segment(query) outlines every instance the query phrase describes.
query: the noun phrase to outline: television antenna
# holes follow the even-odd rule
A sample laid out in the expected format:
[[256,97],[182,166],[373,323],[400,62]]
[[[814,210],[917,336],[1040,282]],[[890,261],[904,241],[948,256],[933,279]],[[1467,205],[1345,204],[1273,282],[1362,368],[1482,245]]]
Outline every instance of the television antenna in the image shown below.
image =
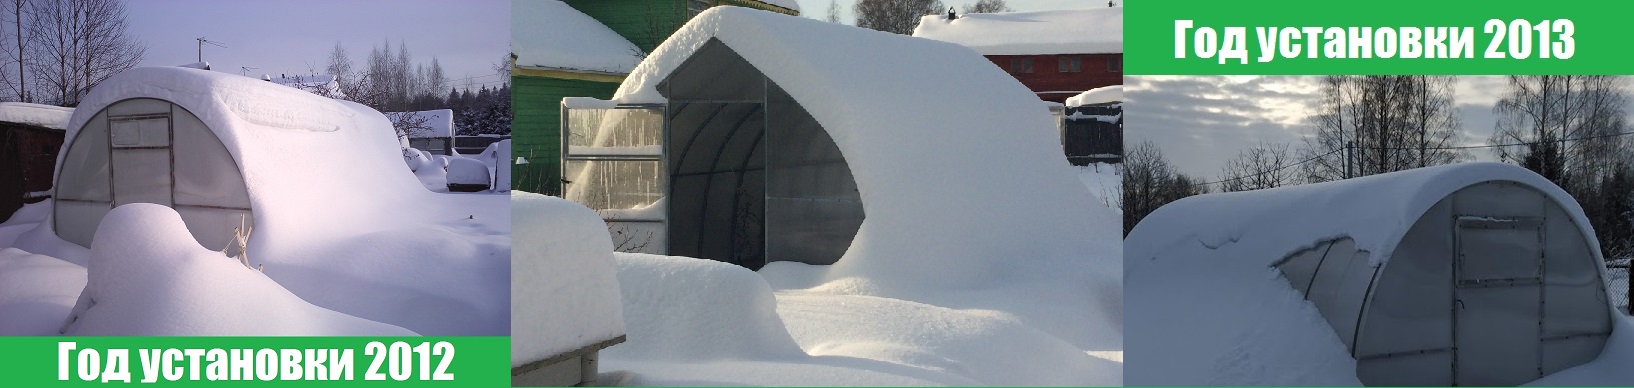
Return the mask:
[[208,44],[222,48],[227,48],[223,42],[212,41],[208,40],[204,37],[196,38],[198,42],[198,62],[203,62],[202,57],[202,49],[205,44]]
[[250,70],[260,69],[257,67],[241,66],[241,76],[246,76],[247,72]]

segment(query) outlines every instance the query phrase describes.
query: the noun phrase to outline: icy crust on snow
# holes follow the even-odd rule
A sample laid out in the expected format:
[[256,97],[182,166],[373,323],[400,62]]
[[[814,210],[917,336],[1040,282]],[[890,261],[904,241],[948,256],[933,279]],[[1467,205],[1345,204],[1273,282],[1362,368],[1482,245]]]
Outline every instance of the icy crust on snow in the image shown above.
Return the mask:
[[[326,98],[258,79],[210,71],[171,67],[145,67],[119,72],[92,89],[71,120],[67,134],[70,145],[80,127],[108,105],[128,98],[154,98],[173,102],[197,116],[214,132],[234,159],[243,176],[255,218],[248,251],[253,264],[266,264],[265,275],[312,304],[358,317],[393,324],[427,335],[504,335],[509,333],[509,200],[503,196],[433,194],[405,167],[399,141],[386,116],[360,104]],[[34,231],[51,233],[49,219]],[[72,259],[32,248],[31,252]]]
[[1069,98],[1065,101],[1065,105],[1074,107],[1098,104],[1113,103],[1124,101],[1123,90],[1123,85],[1113,85],[1088,90],[1084,92]]
[[[1377,266],[1388,261],[1401,237],[1433,205],[1457,190],[1485,181],[1506,181],[1520,183],[1538,190],[1562,206],[1586,235],[1592,235],[1581,207],[1569,194],[1539,175],[1516,165],[1492,162],[1443,165],[1337,181],[1252,191],[1212,194],[1189,197],[1164,206],[1143,219],[1125,239],[1126,265],[1174,257],[1167,250],[1193,245],[1215,248],[1233,244],[1246,245],[1243,264],[1268,266],[1290,254],[1328,240],[1349,237],[1355,240],[1358,250],[1370,252],[1370,264]],[[1591,239],[1591,251],[1599,252],[1598,242]]]
[[46,105],[17,102],[0,102],[0,122],[18,123],[54,129],[65,129],[75,109]]
[[625,334],[625,319],[612,245],[604,222],[591,210],[575,203],[555,197],[513,190],[511,194],[511,210],[515,216],[511,293],[511,366],[518,366],[599,343]]
[[62,332],[68,335],[93,336],[253,336],[278,335],[333,336],[400,336],[416,334],[400,327],[354,317],[307,303],[259,272],[221,254],[198,245],[175,210],[160,205],[139,203],[121,206],[110,211],[97,230],[87,274],[88,281]]
[[622,74],[627,73],[641,60],[641,50],[605,25],[558,0],[512,0],[511,14],[512,48],[516,66]]
[[15,248],[0,248],[0,336],[37,336],[58,335],[63,323],[62,318],[68,316],[86,282],[86,268],[49,256],[34,254]]
[[1096,9],[974,14],[962,14],[950,22],[945,14],[923,15],[912,36],[961,44],[985,55],[1099,54],[1123,52],[1123,7],[1096,8]]
[[[710,38],[719,39],[774,81],[810,112],[832,137],[856,178],[866,217],[849,251],[831,268],[833,277],[891,275],[893,285],[977,288],[1010,282],[1018,272],[1052,272],[1051,266],[1099,266],[1109,273],[1122,273],[1116,257],[1092,257],[1097,247],[1080,235],[1091,229],[1097,210],[1061,153],[1055,123],[1031,91],[988,61],[961,46],[739,7],[714,7],[698,15],[656,49],[623,83],[613,99],[621,103],[663,102],[655,87]],[[951,74],[958,74],[960,82],[946,82]]]

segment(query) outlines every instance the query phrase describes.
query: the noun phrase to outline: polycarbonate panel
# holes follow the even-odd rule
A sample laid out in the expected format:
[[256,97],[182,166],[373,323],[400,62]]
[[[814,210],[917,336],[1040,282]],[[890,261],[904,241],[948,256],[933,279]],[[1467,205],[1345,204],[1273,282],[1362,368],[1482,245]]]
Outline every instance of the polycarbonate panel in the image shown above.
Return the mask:
[[[249,225],[254,226],[254,219],[248,210],[207,208],[181,205],[173,207],[180,216],[195,239],[201,246],[213,250],[221,250],[231,245],[234,235],[234,230],[240,226],[241,219]],[[233,255],[237,252],[228,252]]]
[[1323,311],[1331,326],[1354,355],[1354,343],[1356,336],[1356,329],[1368,290],[1374,279],[1374,269],[1369,263],[1369,253],[1365,251],[1358,251],[1345,261],[1349,267],[1345,270],[1346,275],[1337,289],[1333,300],[1328,309]]
[[112,151],[114,206],[132,203],[150,203],[172,206],[171,185],[171,165],[169,149],[116,149]]
[[768,260],[796,261],[811,264],[833,264],[848,250],[865,217],[859,192],[850,168],[840,150],[828,133],[803,107],[776,84],[771,84],[769,89],[768,126],[778,130],[768,132],[766,144]]
[[1461,189],[1452,195],[1456,200],[1452,202],[1452,213],[1460,215],[1477,215],[1495,217],[1540,217],[1544,215],[1545,197],[1534,189],[1513,182],[1486,182]]
[[638,154],[658,156],[658,146],[662,145],[663,110],[654,108],[625,108],[623,109],[575,109],[567,110],[568,140],[566,153],[571,156],[577,155]]
[[1609,333],[1611,329],[1611,317],[1607,307],[1610,303],[1601,278],[1602,264],[1590,250],[1586,237],[1558,205],[1550,204],[1545,225],[1546,240],[1545,271],[1545,301],[1544,338],[1593,333]]
[[1293,288],[1303,296],[1307,295],[1312,278],[1322,258],[1333,242],[1329,241],[1319,244],[1315,247],[1298,252],[1292,255],[1277,266],[1282,272]]
[[626,222],[608,221],[608,226],[614,248],[618,252],[627,252],[657,254],[666,254],[666,242],[667,232],[662,222]]
[[1547,375],[1592,361],[1600,355],[1603,350],[1609,335],[1592,335],[1564,338],[1544,341],[1542,345],[1542,375]]
[[1311,289],[1307,297],[1313,303],[1327,316],[1334,307],[1339,294],[1339,289],[1348,275],[1350,267],[1349,260],[1357,253],[1354,240],[1348,238],[1335,241],[1323,259],[1312,282]]
[[703,173],[738,169],[750,153],[746,151],[733,155],[726,152],[727,142],[752,141],[761,135],[765,123],[760,104],[712,104],[686,104],[686,108],[678,111],[671,124],[671,140],[668,145],[672,171],[681,174]]
[[222,207],[249,208],[250,203],[245,182],[234,158],[215,134],[201,121],[189,113],[178,108],[173,116],[175,132],[175,145],[173,149],[175,174],[175,201],[177,205],[202,205]]
[[115,147],[164,147],[170,145],[170,118],[156,118],[133,120],[109,120],[111,144]]
[[658,89],[667,92],[665,96],[671,101],[680,100],[758,100],[764,97],[764,78],[761,72],[724,44],[712,37],[695,52],[667,78],[661,82]]
[[57,235],[64,240],[85,247],[90,247],[92,241],[98,226],[103,218],[112,208],[111,203],[103,202],[54,201],[54,221]]
[[111,116],[139,115],[154,114],[165,114],[170,112],[172,104],[166,101],[156,99],[144,98],[124,100],[111,105],[106,109],[106,113]]
[[[1467,227],[1461,226],[1458,231],[1461,265],[1459,275],[1461,280],[1476,281],[1489,280],[1538,278],[1541,274],[1541,237],[1538,229],[1534,227],[1519,226],[1515,228]],[[1466,220],[1460,224],[1469,224]]]
[[1537,286],[1510,286],[1506,287],[1458,288],[1459,303],[1456,321],[1456,384],[1461,385],[1492,386],[1512,386],[1527,383],[1540,377],[1540,319],[1539,290]]
[[86,123],[71,142],[63,158],[55,186],[55,198],[102,201],[110,201],[109,150],[105,115],[99,114]]
[[1364,359],[1359,360],[1357,366],[1357,377],[1364,385],[1373,386],[1452,386],[1453,355],[1451,351],[1430,353],[1405,355],[1382,358]]
[[595,210],[644,208],[654,203],[664,196],[662,165],[660,161],[650,161],[600,160],[596,161],[568,160],[566,164],[566,184],[564,198],[581,204]]
[[1452,225],[1449,201],[1443,200],[1431,208],[1405,234],[1390,259],[1380,269],[1360,327],[1355,353],[1358,358],[1433,349],[1449,349],[1453,346],[1452,329],[1453,289],[1453,250]]

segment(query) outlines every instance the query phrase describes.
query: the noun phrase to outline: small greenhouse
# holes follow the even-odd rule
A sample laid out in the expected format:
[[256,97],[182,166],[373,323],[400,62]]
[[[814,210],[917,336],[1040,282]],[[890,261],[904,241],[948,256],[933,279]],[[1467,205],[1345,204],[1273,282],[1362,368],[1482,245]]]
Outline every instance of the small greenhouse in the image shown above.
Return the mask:
[[[1596,238],[1579,205],[1560,188],[1528,170],[1508,164],[1470,163],[1426,168],[1326,183],[1193,197],[1164,206],[1135,227],[1126,240],[1131,284],[1165,281],[1151,277],[1188,278],[1183,269],[1208,267],[1184,264],[1210,262],[1276,268],[1292,289],[1312,304],[1355,362],[1355,376],[1366,385],[1520,385],[1597,358],[1612,332],[1614,308],[1606,291],[1604,264]],[[1212,341],[1133,328],[1128,334],[1132,349],[1155,342],[1153,357],[1198,350],[1185,348]],[[1257,328],[1209,328],[1211,335],[1228,337]],[[1255,286],[1240,283],[1230,289],[1192,290],[1226,295]],[[1130,314],[1129,327],[1137,328],[1152,315]]]
[[[971,163],[991,167],[1035,162],[1034,157],[1000,158],[989,147],[1055,147],[1049,113],[1026,88],[974,52],[958,45],[817,22],[745,8],[715,7],[694,18],[639,65],[612,100],[569,98],[562,103],[564,197],[599,211],[610,224],[616,249],[712,259],[755,268],[776,260],[831,265],[845,255],[867,220],[879,216],[868,204],[870,179],[882,206],[894,195],[943,197],[942,202],[989,203],[990,185],[1034,176],[989,176],[987,182],[971,183],[967,174],[952,171]],[[1060,157],[1058,151],[1044,151],[1035,158]],[[898,209],[909,212],[921,211],[912,204]]]

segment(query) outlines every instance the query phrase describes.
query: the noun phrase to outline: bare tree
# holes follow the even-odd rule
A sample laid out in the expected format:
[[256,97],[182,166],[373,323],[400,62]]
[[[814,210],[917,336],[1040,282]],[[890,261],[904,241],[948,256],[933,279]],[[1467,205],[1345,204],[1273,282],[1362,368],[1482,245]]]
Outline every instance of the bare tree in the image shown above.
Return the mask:
[[906,35],[911,34],[920,21],[922,16],[939,13],[945,9],[941,0],[857,0],[853,7],[856,18],[856,25],[860,27]]
[[827,10],[826,16],[825,20],[832,23],[840,23],[840,8],[838,4],[838,0],[832,0]]
[[1170,165],[1157,146],[1149,141],[1144,141],[1127,150],[1124,156],[1123,192],[1122,197],[1125,236],[1145,217],[1162,206],[1185,197],[1206,193],[1206,187],[1199,180],[1179,173]]
[[1517,144],[1524,145],[1495,147],[1496,153],[1501,159],[1519,162],[1563,187],[1577,189],[1596,184],[1615,172],[1615,166],[1627,158],[1626,139],[1617,135],[1626,129],[1624,105],[1628,102],[1626,78],[1619,76],[1593,75],[1573,75],[1559,76],[1544,75],[1540,76],[1508,76],[1508,92],[1493,108],[1499,117],[1495,134],[1488,140],[1494,145]]
[[0,71],[0,84],[7,88],[9,92],[14,92],[17,101],[28,101],[28,95],[27,91],[28,81],[25,76],[24,65],[24,36],[23,32],[24,20],[24,11],[30,0],[10,0],[5,2],[5,16],[11,21],[13,37],[6,42],[15,44],[1,46],[7,56],[6,60],[15,65],[16,73],[14,78],[4,72],[11,70],[10,66],[5,67],[5,71]]
[[1262,142],[1240,152],[1236,158],[1231,160],[1222,168],[1221,179],[1221,190],[1227,192],[1266,189],[1290,185],[1297,182],[1296,171],[1286,167],[1292,162],[1290,148],[1287,144]]
[[1456,146],[1461,125],[1453,96],[1454,77],[1445,76],[1327,76],[1322,79],[1319,113],[1309,119],[1315,130],[1314,136],[1307,137],[1301,156],[1314,159],[1303,167],[1308,181],[1317,182],[1390,172],[1460,161],[1468,157],[1463,151],[1449,148]]
[[28,47],[24,55],[27,66],[48,94],[39,100],[63,106],[75,106],[90,88],[113,74],[134,67],[145,56],[145,47],[128,35],[124,4],[116,0],[61,0],[30,2],[25,12]]
[[965,5],[963,9],[965,13],[990,13],[1013,12],[1015,11],[1009,7],[1004,0],[980,0],[975,3]]

